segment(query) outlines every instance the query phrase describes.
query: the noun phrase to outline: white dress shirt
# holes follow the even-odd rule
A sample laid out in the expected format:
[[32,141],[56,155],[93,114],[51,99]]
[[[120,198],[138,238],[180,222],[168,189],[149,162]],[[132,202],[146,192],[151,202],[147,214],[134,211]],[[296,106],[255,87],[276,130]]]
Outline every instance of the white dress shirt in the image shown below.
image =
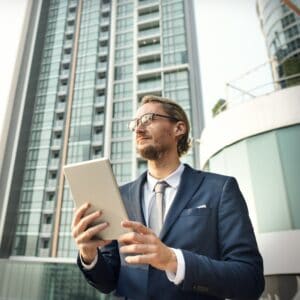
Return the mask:
[[[148,171],[147,176],[147,180],[144,186],[144,191],[142,206],[143,211],[147,226],[149,221],[149,208],[151,201],[155,196],[154,187],[157,181],[164,181],[168,183],[168,187],[166,188],[164,197],[165,203],[165,209],[164,220],[172,204],[178,190],[180,182],[181,176],[184,170],[184,165],[180,164],[178,168],[172,173],[164,179],[158,180],[152,176]],[[166,271],[166,275],[170,281],[177,285],[183,281],[185,274],[185,263],[183,255],[181,250],[172,248],[175,253],[177,260],[177,270],[176,274],[172,272]],[[82,259],[81,260],[82,265],[86,269],[92,269],[96,264],[99,256],[96,256],[93,262],[88,265],[84,263]]]
[[[168,176],[164,179],[158,180],[152,176],[148,171],[147,176],[147,180],[144,186],[144,196],[142,204],[142,207],[147,226],[148,226],[149,222],[149,212],[150,204],[152,200],[155,196],[154,187],[158,181],[164,181],[168,183],[168,185],[165,190],[164,198],[165,202],[165,207],[164,220],[172,204],[177,192],[180,182],[181,176],[184,170],[184,165],[180,164],[178,168]],[[181,250],[172,248],[174,250],[177,260],[177,270],[176,274],[172,272],[166,271],[166,275],[170,281],[177,285],[183,281],[185,273],[185,263],[183,255]]]

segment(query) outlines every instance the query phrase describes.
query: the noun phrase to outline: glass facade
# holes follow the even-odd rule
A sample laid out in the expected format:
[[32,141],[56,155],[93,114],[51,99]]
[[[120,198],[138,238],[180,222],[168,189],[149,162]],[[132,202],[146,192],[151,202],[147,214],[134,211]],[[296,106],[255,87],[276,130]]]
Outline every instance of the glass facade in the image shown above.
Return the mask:
[[105,295],[100,293],[95,289],[90,287],[77,267],[74,263],[55,263],[27,262],[3,260],[0,259],[0,266],[1,270],[0,277],[0,299],[45,300],[102,300],[111,300],[118,299],[111,295]]
[[300,148],[300,124],[271,131],[248,138],[224,149],[209,160],[209,169],[214,172],[229,174],[238,178],[240,182],[245,182],[249,188],[247,200],[251,201],[249,194],[253,197],[256,210],[257,228],[258,233],[276,232],[279,231],[300,229],[300,204],[299,200],[300,188],[299,184],[300,172],[299,166],[300,162],[299,158]]
[[[32,120],[31,129],[28,136],[29,142],[27,149],[23,149],[25,158],[25,166],[23,180],[20,194],[19,207],[14,244],[12,251],[12,255],[41,256],[49,256],[49,242],[52,229],[51,230],[54,205],[49,203],[55,200],[46,193],[50,192],[56,188],[58,173],[58,166],[60,154],[59,150],[48,150],[51,146],[52,140],[61,142],[61,132],[64,125],[63,120],[64,113],[63,108],[65,101],[61,100],[57,101],[57,91],[66,93],[66,83],[60,81],[59,73],[62,60],[65,65],[67,59],[63,53],[63,43],[65,32],[66,20],[67,2],[57,1],[52,1],[50,5],[42,57],[39,75],[37,81],[37,87],[34,110],[32,114]],[[61,104],[59,108],[55,105]]]
[[[127,123],[132,117],[143,95],[150,93],[176,99],[184,108],[191,119],[191,99],[187,44],[186,37],[184,1],[180,0],[172,1],[139,1],[137,9],[132,1],[118,1],[114,2],[97,0],[85,1],[57,1],[51,0],[49,7],[40,71],[38,77],[35,105],[29,136],[29,146],[26,152],[24,176],[20,197],[20,205],[12,255],[49,256],[53,245],[52,234],[57,235],[57,257],[75,257],[77,252],[70,234],[73,202],[67,185],[64,181],[61,172],[62,165],[101,157],[105,155],[110,157],[117,180],[121,184],[132,180],[146,168],[145,162],[135,156],[133,136],[127,128]],[[107,99],[109,72],[113,72],[112,99]],[[106,131],[107,106],[111,106],[111,129]],[[182,160],[194,165],[194,149]],[[113,65],[109,65],[110,50],[113,50]],[[104,146],[109,143],[110,153],[104,153]],[[112,29],[115,35],[113,45],[110,38]],[[112,21],[112,10],[116,10]],[[59,224],[59,228],[55,227],[55,222]],[[134,51],[139,54],[134,58]],[[137,168],[132,168],[133,163]]]
[[[257,6],[263,32],[265,36],[267,48],[269,53],[269,57],[273,60],[274,68],[274,79],[285,77],[292,76],[300,73],[300,16],[286,5],[283,1],[277,0],[259,0]],[[299,75],[297,77],[293,77],[286,80],[280,81],[280,86],[283,87],[299,84],[300,80]],[[300,4],[300,0],[295,0],[291,2],[299,8]]]
[[[195,17],[189,15],[191,2],[182,0],[115,0],[50,0],[36,6],[30,17],[38,24],[36,34],[26,46],[33,49],[33,60],[28,70],[30,85],[24,87],[24,105],[26,113],[18,117],[21,121],[22,135],[14,137],[17,148],[16,163],[8,173],[13,173],[11,187],[5,195],[9,199],[7,211],[3,214],[5,227],[0,243],[0,258],[18,257],[17,261],[13,259],[1,260],[0,265],[7,270],[0,275],[0,299],[109,299],[82,286],[84,281],[73,264],[42,263],[45,259],[76,258],[77,252],[70,230],[73,213],[73,201],[62,171],[63,165],[106,156],[110,158],[118,183],[122,184],[134,179],[146,169],[146,161],[136,157],[133,135],[127,127],[144,95],[153,94],[172,98],[181,104],[189,116],[193,127],[199,128],[200,134],[202,108],[200,86],[198,80],[198,62],[194,63],[195,37],[191,38],[189,49],[188,26],[194,23],[185,22]],[[197,156],[194,148],[182,159],[195,167]],[[10,282],[20,282],[20,288],[14,290]],[[26,256],[34,257],[41,262],[28,262]],[[199,113],[198,117],[192,119],[192,110]],[[191,70],[197,75],[192,83]],[[64,290],[65,295],[59,293],[60,288]]]
[[113,170],[119,181],[120,182],[128,182],[132,177],[131,167],[133,159],[132,157],[133,143],[132,135],[127,132],[127,124],[132,117],[133,113],[133,103],[132,101],[134,93],[134,77],[133,73],[134,63],[133,51],[134,45],[134,24],[133,20],[135,11],[133,1],[124,1],[118,0],[116,4],[116,33],[114,49],[115,62],[114,67],[113,90],[114,99],[113,100],[112,126],[111,131],[111,161],[113,165]]

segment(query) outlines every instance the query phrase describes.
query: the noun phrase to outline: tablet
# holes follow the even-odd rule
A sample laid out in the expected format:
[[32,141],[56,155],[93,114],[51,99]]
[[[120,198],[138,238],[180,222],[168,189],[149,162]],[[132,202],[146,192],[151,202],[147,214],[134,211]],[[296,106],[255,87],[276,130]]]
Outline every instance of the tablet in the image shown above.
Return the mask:
[[88,201],[91,205],[86,214],[101,210],[103,214],[93,223],[90,225],[95,225],[104,222],[108,222],[109,226],[104,230],[95,236],[95,238],[110,240],[116,239],[122,234],[129,231],[121,226],[121,221],[129,218],[123,203],[117,183],[113,173],[109,158],[102,158],[93,160],[66,165],[63,168],[65,176],[69,185],[72,196],[76,207],[79,207]]

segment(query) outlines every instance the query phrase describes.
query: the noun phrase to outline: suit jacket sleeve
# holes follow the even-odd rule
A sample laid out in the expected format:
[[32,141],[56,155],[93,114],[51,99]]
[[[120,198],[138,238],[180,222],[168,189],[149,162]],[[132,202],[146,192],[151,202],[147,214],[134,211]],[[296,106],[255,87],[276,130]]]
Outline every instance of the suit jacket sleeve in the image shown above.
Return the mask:
[[98,259],[95,267],[90,270],[86,270],[82,265],[79,256],[77,259],[77,263],[80,269],[84,275],[89,284],[90,284],[94,287],[100,291],[104,293],[109,293],[116,289],[117,281],[119,276],[120,262],[120,258],[119,254],[117,241],[113,241],[112,243],[98,251]]
[[258,251],[253,229],[249,218],[246,204],[234,178],[230,177],[225,181],[219,201],[217,225],[217,236],[220,260],[217,260],[182,249],[186,265],[185,279],[181,286],[185,290],[205,292],[226,298],[252,299],[258,298],[264,288],[263,266],[262,259]]

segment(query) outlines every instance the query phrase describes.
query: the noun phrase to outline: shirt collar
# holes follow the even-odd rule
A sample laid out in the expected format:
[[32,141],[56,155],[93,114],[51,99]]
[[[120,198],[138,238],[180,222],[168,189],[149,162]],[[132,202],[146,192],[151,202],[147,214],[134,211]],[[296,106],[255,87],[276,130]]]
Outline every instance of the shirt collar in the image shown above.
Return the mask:
[[165,178],[160,180],[158,180],[152,176],[149,172],[148,170],[147,175],[147,184],[150,191],[152,192],[154,189],[155,184],[159,181],[163,181],[167,182],[169,186],[176,189],[179,185],[181,176],[183,172],[184,168],[184,166],[181,162],[177,169]]

